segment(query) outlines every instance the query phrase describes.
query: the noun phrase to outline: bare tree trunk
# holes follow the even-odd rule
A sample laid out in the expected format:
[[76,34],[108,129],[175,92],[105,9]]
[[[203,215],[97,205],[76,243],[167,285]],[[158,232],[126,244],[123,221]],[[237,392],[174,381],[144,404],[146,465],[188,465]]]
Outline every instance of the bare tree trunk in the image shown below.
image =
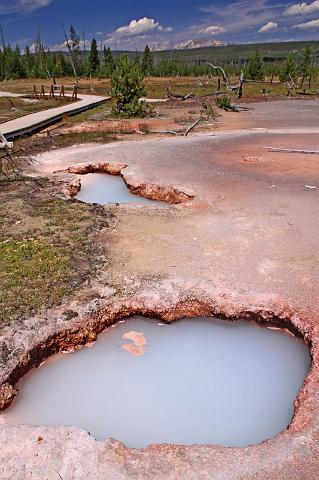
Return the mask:
[[194,96],[193,92],[186,95],[174,94],[174,93],[170,91],[170,87],[168,85],[166,93],[166,98],[171,99],[178,99],[183,100],[183,101],[188,99],[189,98],[193,98]]
[[267,150],[271,152],[284,153],[295,153],[306,154],[315,155],[319,154],[319,150],[308,150],[296,149],[292,149],[277,147],[267,147]]
[[242,70],[241,72],[238,84],[234,85],[231,84],[224,70],[221,66],[215,66],[209,62],[205,63],[215,70],[220,70],[222,74],[225,85],[227,89],[227,91],[232,92],[237,92],[237,97],[239,100],[242,96],[243,94],[243,90],[244,74]]
[[78,86],[78,77],[74,61],[73,56],[72,50],[70,46],[69,39],[63,24],[61,24],[64,34],[66,40],[66,44],[70,55],[70,59],[76,82],[76,86]]
[[202,120],[202,118],[197,119],[187,130],[186,129],[185,136],[189,136],[188,135]]

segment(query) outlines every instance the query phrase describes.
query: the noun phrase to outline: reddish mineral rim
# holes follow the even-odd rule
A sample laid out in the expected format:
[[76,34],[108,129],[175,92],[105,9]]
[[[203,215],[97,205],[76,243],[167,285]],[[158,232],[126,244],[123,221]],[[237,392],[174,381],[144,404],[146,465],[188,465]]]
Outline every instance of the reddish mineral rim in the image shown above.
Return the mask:
[[116,438],[132,448],[142,448],[152,443],[197,444],[214,444],[229,447],[241,447],[259,443],[285,430],[293,415],[293,403],[309,371],[311,361],[309,351],[303,340],[278,329],[264,328],[254,322],[241,321],[231,322],[209,318],[184,319],[165,326],[152,319],[133,317],[101,334],[94,347],[64,356],[54,356],[17,384],[22,394],[2,416],[6,423],[55,426],[68,425],[83,428],[98,440]]
[[[65,170],[60,170],[54,173],[68,173],[77,175],[98,174],[108,174],[114,176],[121,176],[124,182],[131,193],[145,198],[150,200],[154,200],[174,204],[181,204],[193,200],[194,195],[185,191],[182,191],[177,188],[149,183],[141,183],[134,178],[134,175],[128,174],[124,171],[128,166],[124,164],[100,163],[88,164],[77,165],[70,167]],[[81,190],[81,181],[75,179],[69,183],[66,192],[68,196],[75,197]]]
[[[23,445],[22,439],[35,434],[47,439],[48,445],[56,445],[56,435],[60,434],[61,447],[64,451],[69,432],[73,430],[74,448],[80,448],[81,443],[86,446],[85,450],[93,455],[96,450],[102,448],[105,456],[99,460],[99,469],[107,475],[108,469],[116,465],[116,478],[121,475],[126,479],[134,477],[135,473],[130,469],[129,473],[122,471],[122,467],[118,463],[118,455],[123,455],[126,461],[138,462],[139,466],[140,478],[148,478],[155,462],[157,466],[154,478],[160,479],[163,472],[160,462],[165,462],[165,469],[177,469],[181,478],[207,479],[215,471],[231,480],[245,478],[247,467],[254,477],[261,480],[286,479],[300,479],[292,473],[298,471],[297,465],[310,474],[302,479],[311,480],[315,478],[315,464],[311,463],[314,454],[312,436],[315,429],[318,407],[316,402],[318,358],[317,348],[318,340],[316,332],[311,326],[312,320],[294,310],[278,305],[266,305],[261,309],[259,301],[254,305],[250,299],[249,308],[245,307],[245,298],[240,299],[237,295],[236,301],[225,294],[210,300],[203,296],[189,295],[185,298],[181,296],[163,299],[159,308],[157,296],[144,294],[143,296],[107,304],[103,308],[92,305],[87,313],[78,311],[79,315],[68,321],[67,328],[62,316],[56,323],[35,337],[29,324],[24,334],[25,341],[29,336],[28,349],[10,357],[1,373],[3,395],[9,385],[14,386],[21,377],[33,367],[39,365],[45,358],[59,351],[71,351],[96,340],[97,334],[119,321],[133,315],[144,315],[158,318],[163,324],[185,317],[214,316],[230,320],[244,319],[254,320],[267,326],[286,328],[294,334],[300,334],[312,347],[312,368],[296,400],[294,416],[288,430],[261,444],[244,448],[230,449],[209,445],[183,447],[174,445],[154,445],[142,450],[132,450],[115,441],[87,445],[86,437],[79,431],[67,428],[61,429],[41,427],[0,426],[0,437],[9,442],[22,436],[17,445]],[[21,461],[29,462],[29,454],[24,450],[18,449]],[[285,466],[287,457],[293,456],[294,461]],[[8,343],[14,338],[8,329]],[[166,478],[173,479],[169,472]],[[307,468],[302,467],[307,460]]]

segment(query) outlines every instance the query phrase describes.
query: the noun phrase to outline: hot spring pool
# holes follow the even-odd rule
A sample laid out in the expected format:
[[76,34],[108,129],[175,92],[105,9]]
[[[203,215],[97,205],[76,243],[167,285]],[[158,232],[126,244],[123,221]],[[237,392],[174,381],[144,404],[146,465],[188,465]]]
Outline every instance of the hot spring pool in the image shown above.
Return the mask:
[[148,199],[138,195],[133,194],[130,192],[121,176],[114,176],[103,173],[93,173],[91,174],[81,175],[81,189],[75,198],[84,202],[89,203],[107,204],[112,203],[140,203],[155,206],[168,206],[168,204],[163,202]]
[[198,444],[215,444],[238,447],[257,443],[269,438],[286,429],[293,416],[293,402],[309,370],[311,362],[309,348],[301,339],[245,321],[230,323],[214,319],[197,318],[184,320],[168,325],[140,317],[134,317],[112,327],[102,334],[94,346],[71,354],[54,355],[39,368],[28,373],[18,384],[20,393],[9,409],[2,413],[0,419],[2,423],[56,426],[74,426],[86,429],[97,439],[116,438],[130,447],[144,447],[151,443]]

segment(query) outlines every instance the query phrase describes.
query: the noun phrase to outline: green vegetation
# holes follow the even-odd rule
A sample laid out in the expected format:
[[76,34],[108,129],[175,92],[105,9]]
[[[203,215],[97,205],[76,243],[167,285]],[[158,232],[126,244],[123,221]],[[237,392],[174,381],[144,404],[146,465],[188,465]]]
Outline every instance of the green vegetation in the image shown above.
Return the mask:
[[111,77],[115,67],[113,57],[109,46],[107,49],[104,45],[103,55],[104,57],[104,63],[102,67],[103,68],[103,72],[106,77]]
[[[208,47],[195,49],[179,50],[173,51],[173,61],[180,64],[187,65],[199,65],[204,61],[208,61],[216,65],[222,65],[230,67],[230,70],[237,70],[248,64],[250,59],[256,51],[260,52],[267,69],[271,70],[272,64],[281,64],[289,54],[292,54],[296,62],[300,63],[303,57],[305,48],[309,45],[312,51],[312,59],[315,67],[319,67],[319,40],[315,41],[272,42],[268,43],[244,44],[236,44],[219,47]],[[169,62],[172,57],[172,51],[160,51],[152,53],[155,66],[164,61]]]
[[145,111],[144,103],[139,101],[142,96],[146,94],[145,88],[143,82],[144,76],[140,67],[137,63],[129,59],[127,55],[124,55],[118,59],[115,69],[112,75],[111,82],[112,87],[111,92],[112,96],[116,99],[116,104],[112,112],[117,115],[130,117],[133,116],[142,116]]
[[258,50],[257,50],[251,59],[248,66],[248,74],[250,79],[255,80],[264,80],[265,75],[263,62],[261,54]]
[[228,111],[232,109],[232,106],[230,97],[227,95],[223,95],[216,99],[216,105],[221,109]]
[[142,59],[142,63],[141,65],[144,75],[149,76],[152,74],[153,70],[153,58],[149,47],[148,44],[145,48]]
[[311,63],[312,62],[311,57],[312,52],[310,46],[308,45],[305,49],[303,59],[301,65],[300,72],[302,76],[302,82],[301,86],[303,86],[305,79],[309,79],[310,80],[312,74]]
[[[85,52],[80,50],[80,39],[74,27],[70,26],[68,38],[70,52],[51,52],[45,49],[40,41],[36,44],[35,51],[31,53],[28,47],[22,54],[18,47],[14,49],[8,45],[0,51],[0,79],[35,77],[40,78],[70,76],[74,76],[73,63],[78,77],[87,77],[91,75],[100,78],[108,78],[112,75],[115,65],[120,57],[125,53],[137,64],[141,65],[143,73],[147,76],[152,75],[157,77],[174,76],[201,76],[214,74],[206,62],[223,66],[228,75],[238,75],[243,69],[246,78],[257,76],[261,77],[259,65],[262,61],[262,71],[265,76],[271,76],[281,68],[283,64],[290,55],[298,66],[298,71],[302,76],[306,66],[307,75],[316,76],[319,71],[319,41],[299,42],[285,42],[242,45],[232,45],[221,47],[209,47],[190,50],[180,50],[151,52],[147,45],[144,52],[111,52],[110,48],[104,48],[103,52],[99,52],[94,48],[94,60],[92,65],[92,52]],[[261,58],[255,58],[257,50]],[[305,48],[308,52],[305,57]]]
[[99,54],[98,52],[96,39],[93,38],[91,44],[91,46],[89,58],[90,72],[95,75],[100,65]]
[[0,326],[6,325],[11,322],[60,304],[64,297],[80,286],[88,276],[95,273],[101,258],[95,244],[90,239],[88,235],[108,226],[112,215],[107,213],[103,207],[94,206],[51,198],[57,186],[44,179],[35,180],[21,177],[18,181],[3,182],[0,191],[0,200],[3,207],[0,214]]
[[69,289],[67,282],[68,272],[70,264],[66,249],[60,248],[46,242],[40,241],[33,239],[25,239],[20,241],[10,241],[0,245],[0,281],[1,285],[0,296],[1,311],[0,312],[0,324],[5,323],[6,319],[17,318],[21,315],[27,315],[37,310],[44,304],[49,307],[60,302],[64,295],[68,293]]
[[279,78],[281,82],[288,82],[292,80],[295,80],[297,76],[297,66],[292,55],[289,55],[285,61],[279,73]]

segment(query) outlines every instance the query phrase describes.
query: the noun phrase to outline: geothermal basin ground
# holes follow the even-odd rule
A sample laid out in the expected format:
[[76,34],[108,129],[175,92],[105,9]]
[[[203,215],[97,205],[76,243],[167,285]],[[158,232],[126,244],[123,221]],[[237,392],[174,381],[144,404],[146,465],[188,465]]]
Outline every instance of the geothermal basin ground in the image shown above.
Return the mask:
[[[89,232],[88,237],[99,257],[99,263],[87,273],[81,285],[65,295],[62,302],[47,309],[32,312],[20,321],[12,321],[1,328],[1,406],[6,407],[20,401],[19,396],[14,400],[16,382],[32,368],[39,365],[52,354],[76,349],[96,340],[97,334],[119,321],[135,315],[142,315],[166,324],[184,318],[215,317],[224,320],[253,320],[270,327],[286,329],[306,342],[310,347],[312,363],[310,371],[295,401],[293,417],[288,429],[261,443],[241,448],[226,448],[209,442],[192,445],[155,443],[142,449],[128,447],[117,438],[98,441],[86,431],[73,427],[1,425],[0,478],[71,479],[137,479],[318,480],[319,462],[319,320],[318,263],[319,241],[319,155],[301,151],[319,151],[319,101],[299,100],[250,105],[253,110],[229,117],[227,126],[203,134],[180,138],[156,138],[102,145],[81,145],[40,154],[25,173],[39,179],[46,176],[48,194],[71,207],[75,217],[83,214],[84,204],[72,198],[81,191],[79,175],[95,173],[121,175],[131,193],[167,203],[167,208],[155,205],[113,204],[103,206],[98,212],[112,220]],[[35,232],[38,227],[29,217],[8,224],[8,234],[30,222]],[[277,152],[273,148],[299,150],[301,153]],[[18,202],[29,202],[25,192]],[[97,207],[92,207],[91,215],[96,215]],[[36,196],[43,192],[38,186]]]

